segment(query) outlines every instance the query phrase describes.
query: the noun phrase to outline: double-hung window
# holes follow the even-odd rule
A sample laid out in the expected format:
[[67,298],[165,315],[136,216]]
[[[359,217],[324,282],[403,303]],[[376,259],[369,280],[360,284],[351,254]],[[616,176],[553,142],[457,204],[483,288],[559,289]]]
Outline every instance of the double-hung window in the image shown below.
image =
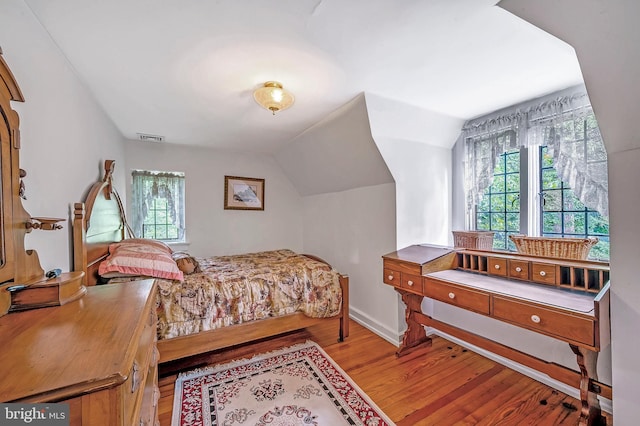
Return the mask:
[[575,238],[596,237],[600,240],[590,253],[590,259],[609,260],[608,192],[606,151],[592,110],[584,91],[572,89],[526,105],[503,110],[498,113],[477,119],[465,124],[465,182],[468,228],[494,231],[494,249],[516,250],[508,234]]
[[184,195],[185,181],[185,173],[177,172],[151,171],[142,170],[133,170],[132,175],[132,191],[133,203],[132,207],[133,219],[133,232],[137,237],[148,238],[166,241],[183,242],[185,238],[185,199]]

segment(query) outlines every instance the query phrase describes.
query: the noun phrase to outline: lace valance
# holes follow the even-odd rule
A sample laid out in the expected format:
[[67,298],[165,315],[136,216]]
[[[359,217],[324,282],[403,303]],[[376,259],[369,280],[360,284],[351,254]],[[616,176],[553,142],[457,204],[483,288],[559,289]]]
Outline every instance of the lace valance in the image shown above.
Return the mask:
[[554,166],[560,179],[571,187],[578,199],[586,206],[597,211],[603,216],[608,217],[608,183],[606,150],[585,89],[581,86],[569,89],[529,102],[469,121],[463,126],[463,138],[465,146],[465,185],[467,209],[471,213],[486,190],[492,183],[496,162],[499,156],[505,152],[522,146],[529,147],[546,145],[553,157]]

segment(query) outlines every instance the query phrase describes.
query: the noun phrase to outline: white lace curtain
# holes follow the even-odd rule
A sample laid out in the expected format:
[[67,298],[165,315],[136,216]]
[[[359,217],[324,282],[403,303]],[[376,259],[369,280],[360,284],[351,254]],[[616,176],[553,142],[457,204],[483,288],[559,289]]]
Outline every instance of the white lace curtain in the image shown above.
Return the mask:
[[167,201],[167,211],[170,222],[178,228],[178,240],[184,239],[185,225],[184,210],[184,174],[180,173],[148,171],[142,170],[135,170],[131,173],[133,178],[132,191],[133,202],[132,209],[132,224],[134,235],[141,237],[143,236],[143,225],[154,199],[159,198],[165,198]]
[[469,121],[463,127],[463,138],[465,146],[465,184],[467,211],[471,213],[492,181],[496,162],[499,156],[509,150],[523,146],[528,147],[547,146],[560,179],[572,188],[573,192],[584,205],[599,212],[603,216],[608,217],[608,186],[606,150],[585,90],[581,87],[566,90],[526,104],[502,110],[496,113]]

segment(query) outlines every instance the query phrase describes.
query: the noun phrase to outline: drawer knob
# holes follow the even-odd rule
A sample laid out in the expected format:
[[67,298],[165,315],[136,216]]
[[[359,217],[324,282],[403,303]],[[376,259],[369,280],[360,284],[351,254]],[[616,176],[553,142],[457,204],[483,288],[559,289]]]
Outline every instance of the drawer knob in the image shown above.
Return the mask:
[[393,275],[388,275],[388,277],[387,277],[389,281],[391,281],[395,278],[394,277]]
[[410,280],[406,283],[410,286],[413,286],[414,284],[414,282]]
[[516,266],[515,271],[519,273],[520,272],[522,272],[522,268],[521,267],[517,267]]
[[537,315],[532,315],[531,317],[531,321],[537,324],[540,323],[541,320],[539,316]]
[[494,268],[497,270],[501,269],[500,268],[500,266],[501,265],[498,264],[494,265]]
[[455,294],[452,292],[451,291],[448,295],[449,298],[451,299],[455,299]]
[[542,277],[546,276],[546,272],[543,270],[544,271],[540,271],[540,276],[544,276]]

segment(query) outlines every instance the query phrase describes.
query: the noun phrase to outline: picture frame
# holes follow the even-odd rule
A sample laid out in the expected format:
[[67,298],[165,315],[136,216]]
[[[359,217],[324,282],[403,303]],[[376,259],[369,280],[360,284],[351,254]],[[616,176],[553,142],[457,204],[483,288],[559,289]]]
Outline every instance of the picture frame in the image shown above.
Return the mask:
[[233,176],[225,176],[224,191],[224,210],[264,210],[264,199],[265,179]]

